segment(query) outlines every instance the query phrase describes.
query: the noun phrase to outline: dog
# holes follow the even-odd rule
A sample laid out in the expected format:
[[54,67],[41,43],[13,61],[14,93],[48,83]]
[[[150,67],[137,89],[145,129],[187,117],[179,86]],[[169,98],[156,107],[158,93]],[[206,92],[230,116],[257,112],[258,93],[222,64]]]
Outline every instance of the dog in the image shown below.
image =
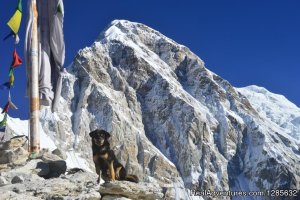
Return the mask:
[[[110,134],[104,130],[100,130],[98,129],[94,131],[93,131],[89,134],[92,139],[93,160],[95,164],[96,172],[98,176],[97,182],[99,183],[101,177],[105,182],[113,181],[118,180],[124,181],[122,180],[138,183],[139,181],[138,177],[135,175],[131,175],[127,174],[126,170],[122,164],[118,161],[114,153],[110,148],[110,143],[109,145],[108,139],[110,138]],[[101,174],[100,176],[100,172],[101,170]]]

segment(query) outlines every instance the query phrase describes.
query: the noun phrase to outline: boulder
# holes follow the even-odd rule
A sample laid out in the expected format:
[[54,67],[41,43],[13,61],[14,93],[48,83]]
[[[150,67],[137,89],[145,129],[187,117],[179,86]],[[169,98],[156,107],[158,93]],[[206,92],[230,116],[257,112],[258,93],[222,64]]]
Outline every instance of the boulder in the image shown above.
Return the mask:
[[[162,199],[163,197],[162,189],[157,185],[142,182],[138,183],[138,184],[126,181],[113,181],[115,182],[111,182],[105,183],[100,186],[100,191],[99,189],[101,196],[105,199],[114,199],[113,196],[117,199],[123,199],[123,198],[120,197],[126,197],[125,199],[142,199],[147,200]],[[107,196],[109,197],[104,197]]]
[[40,157],[44,162],[48,163],[50,162],[62,160],[59,156],[56,155],[51,153],[45,152],[46,153],[42,153]]
[[65,152],[58,148],[54,150],[53,149],[52,154],[59,156],[61,159],[66,160],[67,158],[67,156]]
[[39,176],[40,176],[47,179],[50,178],[58,177],[62,174],[65,174],[67,167],[66,162],[60,157],[59,156],[48,152],[48,150],[44,149],[40,152],[40,155],[38,156],[43,162],[38,163],[38,167],[41,169],[43,169],[39,172]]
[[0,143],[0,150],[14,150],[20,147],[21,147],[25,146],[27,141],[28,141],[28,137],[24,135],[19,135],[21,136],[16,136],[12,138],[8,141]]
[[48,164],[49,173],[45,175],[41,175],[40,173],[40,176],[47,179],[49,178],[53,178],[58,177],[63,174],[65,174],[67,167],[66,162],[62,160],[58,160],[60,161],[52,161],[48,163],[45,164]]
[[27,136],[21,135],[23,136],[16,136],[12,138],[8,141],[4,142],[0,142],[0,170],[4,169],[6,168],[5,164],[12,165],[21,165],[25,163],[26,163],[29,154],[28,153],[26,149],[24,149],[24,145],[25,146],[28,139]]
[[1,150],[0,153],[0,164],[9,164],[20,165],[25,163],[28,158],[28,153],[23,147],[19,147],[13,150],[7,149],[9,150]]
[[0,164],[6,164],[12,162],[14,155],[13,151],[9,150],[4,150],[0,151]]
[[14,184],[19,183],[23,183],[24,182],[24,178],[21,176],[16,176],[12,179],[11,183]]
[[29,154],[27,150],[22,147],[18,147],[14,152],[14,156],[12,161],[13,163],[13,164],[17,165],[21,165],[25,163],[26,163],[26,162],[28,159]]

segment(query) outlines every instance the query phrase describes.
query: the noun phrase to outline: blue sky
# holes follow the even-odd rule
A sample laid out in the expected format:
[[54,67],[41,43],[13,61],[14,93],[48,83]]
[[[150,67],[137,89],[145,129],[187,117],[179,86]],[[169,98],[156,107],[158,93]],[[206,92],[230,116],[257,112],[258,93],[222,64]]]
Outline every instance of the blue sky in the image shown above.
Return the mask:
[[[300,79],[300,0],[212,0],[208,1],[198,0],[111,0],[107,1],[99,0],[65,0],[65,29],[66,51],[66,67],[70,64],[79,49],[92,44],[102,30],[114,19],[125,19],[146,24],[178,42],[188,47],[201,58],[205,61],[207,68],[221,76],[237,87],[241,87],[254,84],[262,86],[275,93],[281,93],[300,107],[300,95],[299,91]],[[11,92],[13,101],[19,108],[18,112],[10,110],[9,114],[14,117],[28,118],[28,101],[25,97],[25,64],[15,71],[15,85]],[[13,40],[4,41],[0,40],[0,83],[6,82],[8,68],[11,62],[11,57],[13,46]],[[3,38],[9,31],[6,23],[12,15],[17,4],[17,0],[0,1],[0,37]],[[26,11],[26,1],[23,0],[24,16],[20,33],[21,41],[17,48],[23,58],[23,52],[24,35]],[[0,107],[4,106],[7,100],[7,91],[0,91]]]

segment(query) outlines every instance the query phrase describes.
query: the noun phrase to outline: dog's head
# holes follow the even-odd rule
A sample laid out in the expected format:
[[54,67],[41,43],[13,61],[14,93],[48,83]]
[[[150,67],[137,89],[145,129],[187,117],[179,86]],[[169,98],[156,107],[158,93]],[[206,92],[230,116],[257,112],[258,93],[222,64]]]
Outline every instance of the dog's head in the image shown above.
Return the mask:
[[93,143],[98,146],[103,146],[105,142],[106,141],[107,141],[110,136],[110,134],[104,130],[100,130],[98,129],[89,133],[90,137],[92,137]]

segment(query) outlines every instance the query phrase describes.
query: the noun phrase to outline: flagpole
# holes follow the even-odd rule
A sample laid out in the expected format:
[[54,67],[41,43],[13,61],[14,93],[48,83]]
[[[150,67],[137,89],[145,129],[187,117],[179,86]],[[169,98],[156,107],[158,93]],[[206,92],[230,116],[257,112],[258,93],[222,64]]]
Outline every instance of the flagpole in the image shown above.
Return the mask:
[[32,2],[32,10],[33,16],[31,44],[31,50],[30,48],[31,56],[30,55],[31,63],[31,68],[29,76],[30,76],[29,82],[30,102],[30,149],[31,157],[36,157],[39,152],[40,148],[39,122],[39,98],[38,75],[38,40],[38,26],[37,28],[38,20],[38,13],[37,9],[36,0],[31,0]]

